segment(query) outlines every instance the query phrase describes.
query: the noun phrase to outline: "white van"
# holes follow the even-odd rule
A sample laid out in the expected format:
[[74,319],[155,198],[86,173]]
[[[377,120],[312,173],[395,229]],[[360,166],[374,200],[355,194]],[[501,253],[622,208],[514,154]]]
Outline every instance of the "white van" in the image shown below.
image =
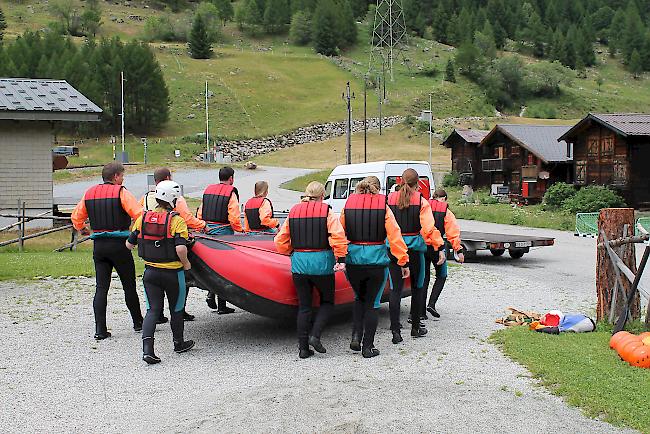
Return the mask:
[[420,178],[420,191],[426,199],[430,198],[435,188],[432,172],[429,163],[424,161],[378,161],[380,162],[363,163],[337,166],[329,176],[325,187],[326,193],[325,200],[337,214],[341,212],[349,195],[354,192],[357,183],[367,176],[376,176],[380,181],[382,194],[389,194],[394,185],[400,183],[402,174],[408,167],[416,170]]

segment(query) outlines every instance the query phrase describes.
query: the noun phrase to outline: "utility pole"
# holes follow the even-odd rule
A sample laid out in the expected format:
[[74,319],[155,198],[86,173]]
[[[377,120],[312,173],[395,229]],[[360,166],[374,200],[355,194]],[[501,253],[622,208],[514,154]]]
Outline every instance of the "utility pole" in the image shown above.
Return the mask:
[[379,117],[379,134],[381,137],[382,133],[382,99],[381,84],[382,80],[380,75],[378,75],[377,78],[378,101]]
[[205,86],[205,106],[206,128],[206,160],[210,159],[209,158],[209,117],[208,96],[208,82],[206,79]]
[[122,151],[121,162],[124,163],[128,162],[128,158],[125,151],[125,124],[124,101],[124,73],[122,70],[120,74],[121,88],[121,147]]
[[429,160],[430,166],[432,163],[432,95],[430,92],[429,97],[429,149]]
[[368,162],[367,161],[367,76],[364,75],[364,163]]
[[351,93],[350,86],[350,82],[347,82],[346,89],[345,93],[341,97],[346,101],[348,118],[347,119],[347,126],[346,131],[347,135],[346,158],[346,164],[351,164],[351,137],[352,119],[352,115],[351,100],[355,98],[354,93]]

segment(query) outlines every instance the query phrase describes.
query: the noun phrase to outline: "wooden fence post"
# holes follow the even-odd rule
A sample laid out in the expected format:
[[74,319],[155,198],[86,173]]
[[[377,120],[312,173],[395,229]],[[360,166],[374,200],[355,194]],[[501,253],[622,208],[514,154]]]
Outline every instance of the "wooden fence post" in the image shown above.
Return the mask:
[[[616,286],[616,273],[615,268],[608,256],[606,249],[597,249],[596,279],[597,301],[597,321],[609,319],[613,291]],[[598,243],[604,242],[603,233],[610,240],[619,238],[623,236],[634,236],[634,208],[605,208],[600,211],[598,222]],[[621,248],[619,252],[622,260],[635,274],[637,272],[635,250],[633,243],[630,248]],[[630,282],[626,279],[621,279],[625,297],[617,297],[613,316],[617,318],[625,307],[625,300],[631,288]],[[630,314],[632,319],[638,319],[640,315],[640,300],[637,292]],[[627,225],[628,233],[623,234],[622,230]]]

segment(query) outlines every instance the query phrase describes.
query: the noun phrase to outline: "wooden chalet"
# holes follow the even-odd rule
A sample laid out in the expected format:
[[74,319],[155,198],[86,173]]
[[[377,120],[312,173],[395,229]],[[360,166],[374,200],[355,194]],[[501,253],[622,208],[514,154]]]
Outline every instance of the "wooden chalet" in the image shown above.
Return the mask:
[[462,184],[473,184],[477,182],[482,173],[480,169],[481,165],[479,146],[484,137],[490,132],[486,130],[460,129],[455,129],[450,135],[442,144],[447,148],[451,148],[452,170],[461,174]]
[[573,155],[574,165],[574,179],[576,185],[598,185],[611,186],[619,190],[629,206],[638,207],[650,207],[650,114],[625,113],[595,114],[590,114],[557,139],[568,143],[567,154]]
[[558,138],[569,130],[570,126],[550,125],[514,125],[505,124],[495,126],[482,141],[480,146],[481,170],[483,174],[477,177],[477,187],[490,187],[493,193],[509,194],[516,199],[521,199],[525,202],[541,200],[547,188],[555,181],[572,182],[572,166],[566,151],[566,143],[558,143]]

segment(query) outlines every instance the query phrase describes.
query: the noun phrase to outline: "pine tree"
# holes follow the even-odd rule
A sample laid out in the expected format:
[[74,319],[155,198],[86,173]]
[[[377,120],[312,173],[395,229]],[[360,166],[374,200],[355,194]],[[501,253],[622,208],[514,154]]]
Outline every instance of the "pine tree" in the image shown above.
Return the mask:
[[585,66],[592,66],[596,63],[596,59],[595,54],[593,48],[592,41],[588,39],[588,33],[581,29],[577,33],[577,37],[575,42],[576,52],[577,57],[582,61]]
[[195,59],[207,59],[211,57],[212,51],[210,40],[204,21],[200,15],[196,15],[193,22],[188,44],[191,57]]
[[333,56],[337,54],[337,44],[338,40],[337,29],[338,29],[336,12],[332,0],[321,0],[315,12],[313,19],[313,23],[312,38],[316,52],[328,56]]
[[226,23],[233,20],[234,16],[234,10],[232,5],[231,0],[210,0],[213,5],[217,8],[220,20],[222,21],[222,25],[226,26]]
[[2,9],[0,9],[0,43],[3,39],[5,29],[6,31],[7,26],[6,22]]
[[533,44],[533,55],[536,57],[544,57],[547,41],[548,43],[548,34],[545,26],[544,26],[540,17],[535,11],[533,11],[529,20],[527,28],[523,36]]
[[294,44],[303,46],[308,44],[311,40],[311,24],[309,19],[307,15],[304,11],[299,11],[294,14],[292,18],[291,23],[289,34],[290,39]]
[[349,0],[339,0],[339,4],[336,6],[339,12],[338,17],[339,37],[338,46],[342,48],[346,48],[355,44],[357,40],[357,26]]
[[608,32],[609,36],[609,51],[611,56],[614,57],[617,51],[622,50],[624,45],[623,33],[626,19],[624,11],[620,8],[615,14],[612,20],[611,25]]
[[[356,19],[363,19],[368,11],[368,0],[351,0],[350,3],[355,20]],[[406,10],[406,5],[403,5],[405,12]]]
[[246,25],[250,26],[253,31],[255,31],[257,27],[263,23],[263,19],[262,10],[259,6],[256,0],[245,0],[242,5],[243,11],[243,21]]
[[485,27],[483,31],[475,33],[474,38],[474,45],[482,55],[488,59],[492,59],[496,58],[497,54],[496,46],[490,24],[487,22]]
[[629,66],[630,71],[635,79],[638,79],[640,75],[643,70],[643,66],[641,61],[641,57],[638,51],[635,48],[630,57]]
[[263,20],[265,30],[269,33],[281,33],[285,30],[290,21],[290,9],[287,0],[267,0]]
[[455,73],[455,69],[454,64],[452,59],[449,59],[446,66],[444,80],[450,82],[454,83],[456,82]]
[[623,29],[622,42],[623,44],[621,48],[627,62],[631,61],[631,56],[634,50],[640,51],[642,48],[645,31],[635,0],[630,0],[626,9],[625,18],[625,26]]
[[647,71],[650,71],[650,29],[646,34],[644,44],[640,53],[643,69]]

